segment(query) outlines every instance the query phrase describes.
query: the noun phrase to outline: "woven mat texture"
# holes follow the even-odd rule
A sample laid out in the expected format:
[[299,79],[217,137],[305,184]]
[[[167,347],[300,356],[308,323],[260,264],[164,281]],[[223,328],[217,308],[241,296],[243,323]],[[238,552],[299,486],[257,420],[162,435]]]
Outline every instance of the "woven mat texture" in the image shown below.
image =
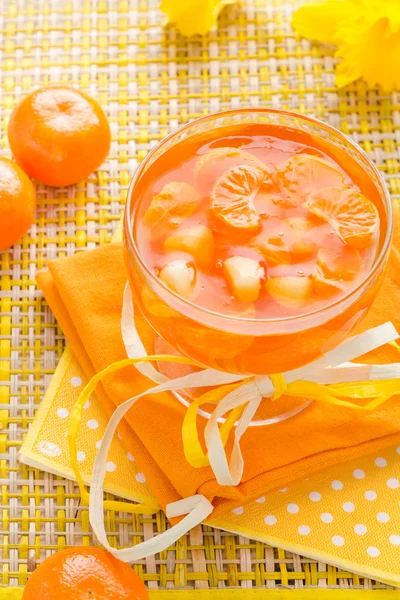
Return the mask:
[[[35,223],[20,244],[0,256],[0,586],[23,586],[34,567],[50,553],[67,545],[91,544],[87,509],[81,509],[75,484],[23,466],[18,462],[18,451],[66,343],[35,282],[35,274],[48,259],[69,255],[109,242],[120,217],[130,177],[151,146],[181,124],[205,114],[228,108],[266,106],[291,109],[315,116],[351,135],[373,158],[386,177],[394,198],[399,198],[399,93],[384,96],[360,83],[339,92],[335,89],[332,50],[299,39],[289,27],[293,5],[283,0],[247,0],[223,11],[218,32],[186,41],[174,29],[162,30],[158,0],[54,0],[48,1],[0,0],[0,113],[2,154],[9,155],[5,128],[12,108],[24,95],[39,86],[55,82],[73,83],[99,99],[110,120],[113,138],[110,156],[101,169],[86,181],[67,189],[53,189],[38,185],[38,209]],[[163,554],[143,560],[135,568],[151,588],[265,587],[312,587],[382,589],[386,586],[239,536],[200,526]],[[144,540],[164,530],[167,522],[162,514],[153,519],[108,513],[107,526],[117,546]]]

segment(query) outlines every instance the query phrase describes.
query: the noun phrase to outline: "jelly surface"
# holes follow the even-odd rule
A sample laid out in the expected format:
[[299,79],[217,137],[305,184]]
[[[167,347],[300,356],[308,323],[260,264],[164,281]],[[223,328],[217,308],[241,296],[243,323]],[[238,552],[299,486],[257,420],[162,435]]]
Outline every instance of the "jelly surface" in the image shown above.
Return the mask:
[[245,318],[273,319],[308,313],[335,302],[356,287],[370,270],[379,249],[382,211],[377,191],[356,163],[341,150],[305,133],[275,126],[258,124],[233,126],[180,142],[159,157],[141,179],[137,199],[140,204],[134,234],[139,251],[146,265],[164,285],[193,304],[217,313]]

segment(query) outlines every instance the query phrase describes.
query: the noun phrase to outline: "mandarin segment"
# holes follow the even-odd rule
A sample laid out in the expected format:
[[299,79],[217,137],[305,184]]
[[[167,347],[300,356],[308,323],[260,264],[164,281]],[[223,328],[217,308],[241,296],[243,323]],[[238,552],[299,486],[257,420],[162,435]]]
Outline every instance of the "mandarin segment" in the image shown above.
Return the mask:
[[287,277],[274,277],[267,280],[265,286],[267,291],[274,300],[285,307],[292,308],[297,308],[306,305],[310,298],[312,292],[313,284],[311,279],[307,277],[285,276]]
[[268,174],[266,170],[252,165],[242,165],[230,169],[221,176],[217,181],[212,191],[211,196],[212,208],[214,215],[230,227],[241,230],[248,231],[253,231],[260,228],[260,218],[253,203],[254,199],[267,177],[268,179]]
[[201,268],[207,269],[210,267],[215,255],[215,243],[213,234],[209,228],[203,225],[198,225],[183,229],[174,233],[164,241],[164,250],[168,252],[177,251],[188,252],[195,260],[197,265]]
[[193,295],[196,278],[196,274],[194,266],[183,260],[176,260],[166,265],[160,270],[159,277],[168,287],[170,289],[179,295],[186,299],[190,299]]
[[262,168],[266,168],[264,164],[253,154],[245,150],[233,147],[219,147],[201,155],[196,161],[194,169],[194,175],[195,181],[198,186],[206,186],[213,185],[218,177],[226,170],[243,164],[250,164]]
[[319,249],[317,257],[317,266],[321,268],[326,277],[340,281],[344,281],[346,282],[353,281],[362,272],[363,266],[363,260],[358,251],[353,249],[344,247],[341,252],[326,248]]
[[285,207],[292,207],[297,206],[306,198],[308,194],[316,190],[329,186],[340,185],[344,183],[344,177],[342,173],[330,163],[323,159],[315,156],[303,154],[299,154],[291,157],[282,165],[277,170],[272,176],[273,187],[271,187],[274,202]]
[[364,265],[363,260],[358,251],[344,246],[341,252],[325,248],[321,248],[318,252],[316,265],[312,277],[314,281],[314,290],[317,295],[328,296],[344,291],[348,287],[348,283],[358,279],[362,272]]
[[266,236],[263,240],[262,238],[254,242],[254,246],[262,255],[269,265],[277,266],[283,264],[290,264],[291,262],[289,247],[285,240],[281,236]]
[[234,295],[237,299],[243,302],[255,302],[259,297],[261,285],[261,279],[264,275],[264,270],[257,261],[246,257],[237,256],[226,259],[223,266],[223,272]]
[[371,245],[379,230],[379,215],[377,209],[373,203],[363,195],[351,187],[345,186],[333,186],[311,193],[306,202],[306,206],[310,212],[328,222],[343,242],[357,249],[363,249]]
[[185,182],[181,182],[171,181],[164,186],[160,192],[153,197],[149,206],[143,216],[143,221],[153,232],[163,233],[170,228],[176,227],[197,210],[201,201],[201,195],[194,187]]

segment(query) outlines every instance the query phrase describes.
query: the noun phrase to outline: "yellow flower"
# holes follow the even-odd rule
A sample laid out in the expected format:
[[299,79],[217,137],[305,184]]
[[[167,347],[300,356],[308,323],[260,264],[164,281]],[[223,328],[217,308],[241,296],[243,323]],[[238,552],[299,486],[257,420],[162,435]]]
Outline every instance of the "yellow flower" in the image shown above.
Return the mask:
[[337,86],[342,87],[362,77],[370,87],[380,84],[384,89],[400,88],[400,0],[327,0],[322,3],[305,5],[296,11],[293,18],[293,28],[303,36],[322,42],[338,45],[338,49],[335,56],[341,59],[336,69]]
[[166,24],[171,23],[175,24],[176,26],[183,35],[188,36],[207,33],[215,24],[220,13],[224,7],[235,2],[237,0],[161,0],[160,8],[166,15]]

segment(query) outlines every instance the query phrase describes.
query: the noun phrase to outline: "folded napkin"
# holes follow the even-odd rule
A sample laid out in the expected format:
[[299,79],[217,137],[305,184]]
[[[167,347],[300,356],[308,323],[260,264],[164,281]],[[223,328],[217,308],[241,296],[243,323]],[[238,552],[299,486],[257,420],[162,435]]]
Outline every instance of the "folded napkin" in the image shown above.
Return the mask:
[[[398,398],[392,398],[372,414],[361,414],[315,403],[291,419],[266,427],[248,429],[241,442],[246,464],[242,483],[235,487],[223,487],[217,484],[209,467],[195,469],[188,464],[184,456],[181,433],[182,421],[186,410],[169,392],[154,396],[148,396],[136,403],[128,413],[123,427],[129,427],[134,433],[129,435],[129,450],[134,456],[141,469],[146,473],[148,483],[161,506],[199,492],[215,504],[214,518],[241,502],[254,498],[266,491],[326,467],[400,442],[400,412],[398,408]],[[120,244],[111,244],[92,251],[49,263],[49,270],[38,274],[38,281],[74,352],[87,377],[91,377],[110,364],[126,356],[120,332],[120,319],[123,291],[127,276]],[[383,286],[362,327],[366,329],[390,320],[400,330],[400,317],[398,309],[400,290],[395,280],[400,264],[400,228],[397,226],[394,246]],[[121,402],[154,385],[131,367],[127,367],[124,371],[106,378],[97,393],[108,412]],[[376,363],[395,362],[399,359],[399,351],[389,345],[362,358],[364,362]],[[137,327],[148,351],[152,353],[153,335],[151,328],[139,316]],[[400,214],[396,208],[396,221],[400,224]]]

